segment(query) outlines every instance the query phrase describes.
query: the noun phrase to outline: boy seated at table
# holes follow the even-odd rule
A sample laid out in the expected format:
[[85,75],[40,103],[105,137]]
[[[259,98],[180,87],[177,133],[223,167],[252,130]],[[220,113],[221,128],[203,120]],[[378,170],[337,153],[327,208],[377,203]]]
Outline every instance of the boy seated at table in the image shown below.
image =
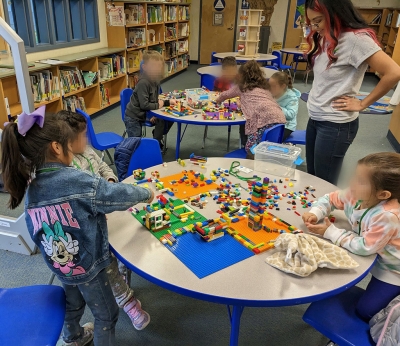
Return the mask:
[[214,91],[223,92],[231,88],[235,83],[236,78],[238,73],[238,69],[235,57],[233,56],[229,56],[222,59],[221,66],[222,71],[221,76],[216,78],[214,82]]
[[[222,59],[221,65],[222,71],[221,76],[216,78],[214,82],[214,91],[223,92],[228,90],[235,85],[238,73],[238,68],[236,60],[234,56],[229,56]],[[240,124],[239,128],[239,132],[241,140],[242,147],[244,147],[247,141],[247,137],[245,134],[245,126]],[[240,100],[239,102],[239,108],[240,106]]]
[[[127,133],[129,137],[142,137],[142,127],[146,120],[146,115],[147,111],[156,110],[163,107],[176,104],[176,100],[159,100],[160,82],[163,76],[164,68],[164,59],[162,55],[156,51],[151,50],[143,52],[143,62],[142,67],[143,71],[140,76],[129,103],[126,108],[124,121]],[[154,117],[149,120],[156,125],[153,131],[153,138],[158,139],[161,149],[165,145],[162,141],[164,134],[168,132],[173,123]]]

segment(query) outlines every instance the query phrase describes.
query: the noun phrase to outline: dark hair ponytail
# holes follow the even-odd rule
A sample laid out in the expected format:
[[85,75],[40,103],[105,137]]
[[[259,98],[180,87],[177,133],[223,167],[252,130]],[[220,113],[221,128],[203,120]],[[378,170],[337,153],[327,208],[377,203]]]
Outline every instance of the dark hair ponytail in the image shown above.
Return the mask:
[[10,199],[8,204],[11,209],[15,209],[21,202],[25,193],[28,183],[30,177],[29,168],[20,152],[17,137],[20,136],[18,132],[16,123],[10,123],[5,128],[2,134],[2,155],[1,159],[2,165],[2,170],[5,188],[10,194]]
[[38,168],[44,165],[46,161],[51,160],[57,161],[57,158],[49,145],[54,141],[60,144],[63,150],[64,155],[68,154],[68,146],[69,142],[74,136],[73,132],[66,122],[55,115],[51,114],[46,116],[42,129],[35,123],[24,136],[20,135],[18,131],[17,123],[9,123],[5,128],[2,135],[2,154],[1,161],[3,173],[3,177],[5,189],[10,193],[10,199],[8,204],[11,209],[18,207],[23,198],[33,172]]

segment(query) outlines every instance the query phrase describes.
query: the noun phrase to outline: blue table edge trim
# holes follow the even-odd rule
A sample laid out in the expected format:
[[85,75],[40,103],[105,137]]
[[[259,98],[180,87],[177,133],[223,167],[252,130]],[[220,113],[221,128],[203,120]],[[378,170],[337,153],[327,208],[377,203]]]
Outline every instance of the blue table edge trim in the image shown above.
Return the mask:
[[203,126],[235,126],[244,125],[246,122],[246,120],[240,120],[229,122],[231,121],[209,120],[205,121],[201,122],[201,121],[188,120],[182,119],[186,117],[178,117],[174,118],[156,113],[152,111],[149,111],[150,115],[168,121],[175,122],[183,124],[189,124]]
[[367,276],[376,261],[377,255],[370,267],[359,277],[347,284],[331,291],[312,296],[301,298],[286,299],[277,301],[275,300],[271,301],[265,300],[260,301],[258,300],[246,300],[215,296],[209,294],[201,293],[173,285],[148,274],[134,266],[118,253],[110,244],[110,248],[113,253],[126,267],[142,277],[143,278],[161,287],[182,295],[201,300],[227,305],[237,305],[249,307],[272,307],[291,306],[315,302],[341,293],[354,286]]

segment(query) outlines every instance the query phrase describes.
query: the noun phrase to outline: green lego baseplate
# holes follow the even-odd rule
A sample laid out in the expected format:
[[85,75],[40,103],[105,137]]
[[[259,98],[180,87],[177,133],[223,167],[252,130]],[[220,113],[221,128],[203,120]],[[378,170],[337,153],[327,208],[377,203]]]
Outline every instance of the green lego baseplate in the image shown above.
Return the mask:
[[[185,223],[183,221],[171,213],[170,215],[171,227],[155,232],[151,232],[159,241],[162,236],[168,233],[168,230],[173,231],[186,226],[192,225],[197,222],[202,222],[208,220],[202,215],[194,210],[193,219],[190,215]],[[146,211],[142,209],[137,213],[132,212],[132,214],[143,226],[144,223],[142,218],[146,215]],[[169,209],[169,203],[172,203],[175,207],[186,204],[182,200],[178,199],[173,199],[175,200],[170,199],[164,209]],[[153,207],[157,207],[162,210],[162,207],[160,203],[157,202],[150,205]],[[184,213],[186,211],[183,209],[178,209],[174,211],[178,214]]]

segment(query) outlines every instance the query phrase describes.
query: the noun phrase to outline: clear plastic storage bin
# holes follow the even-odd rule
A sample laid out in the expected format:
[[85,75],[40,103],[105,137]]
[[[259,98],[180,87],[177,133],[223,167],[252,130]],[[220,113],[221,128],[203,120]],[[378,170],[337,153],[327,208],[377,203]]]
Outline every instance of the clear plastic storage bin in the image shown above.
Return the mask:
[[264,173],[286,178],[292,178],[294,177],[297,161],[301,153],[301,148],[269,142],[262,142],[254,149],[255,155],[255,170]]

